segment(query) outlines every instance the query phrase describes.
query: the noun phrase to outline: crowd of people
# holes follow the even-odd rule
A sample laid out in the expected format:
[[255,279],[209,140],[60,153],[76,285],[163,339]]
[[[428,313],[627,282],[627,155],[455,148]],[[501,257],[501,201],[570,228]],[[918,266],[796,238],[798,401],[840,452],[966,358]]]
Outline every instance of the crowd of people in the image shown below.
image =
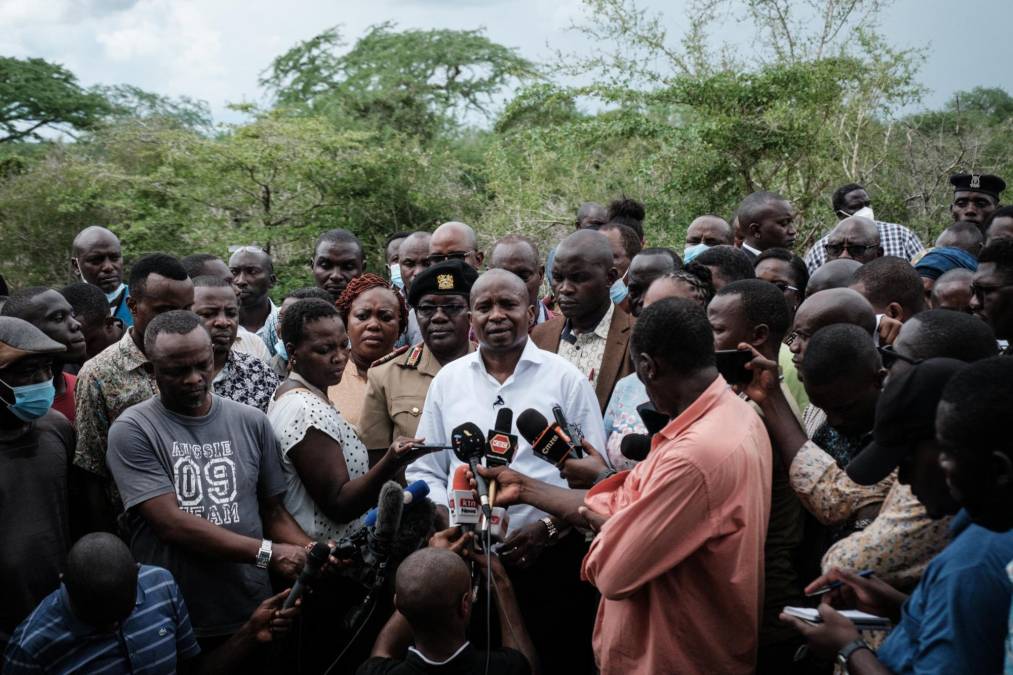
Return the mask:
[[[988,174],[956,174],[950,223],[928,249],[911,228],[875,219],[873,196],[858,183],[838,187],[829,205],[838,222],[798,256],[795,206],[774,192],[748,194],[730,219],[705,214],[689,223],[682,251],[649,245],[650,215],[633,199],[579,205],[573,231],[547,252],[520,234],[503,237],[483,251],[475,230],[460,221],[388,237],[382,275],[364,270],[368,252],[354,233],[340,229],[320,233],[309,260],[315,285],[271,298],[277,280],[271,253],[253,244],[183,257],[154,253],[128,259],[113,231],[94,225],[76,235],[69,260],[76,282],[62,288],[10,286],[0,298],[0,637],[4,673],[294,672],[299,673],[833,673],[1013,673],[1013,451],[1002,422],[1013,392],[1013,207],[1002,207],[1003,179]],[[479,460],[465,450],[473,426],[481,429]],[[405,514],[389,528],[390,498]]]

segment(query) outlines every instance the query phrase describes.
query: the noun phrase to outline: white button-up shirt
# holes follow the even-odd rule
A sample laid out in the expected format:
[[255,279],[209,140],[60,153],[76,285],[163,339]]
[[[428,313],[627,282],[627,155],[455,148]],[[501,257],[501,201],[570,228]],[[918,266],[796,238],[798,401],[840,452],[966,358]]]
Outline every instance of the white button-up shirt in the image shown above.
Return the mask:
[[[562,487],[568,486],[556,467],[536,456],[529,443],[517,433],[516,420],[525,409],[533,408],[552,422],[552,407],[557,404],[561,407],[570,425],[579,425],[586,439],[599,451],[605,451],[604,425],[595,393],[587,378],[563,357],[540,349],[528,338],[513,374],[502,384],[487,372],[479,350],[444,365],[430,384],[416,436],[424,438],[427,445],[449,445],[453,429],[466,422],[473,422],[484,430],[494,429],[498,409],[507,407],[514,411],[513,433],[518,434],[518,447],[510,467],[514,470],[543,482]],[[427,454],[407,467],[406,481],[425,480],[430,488],[429,498],[437,505],[448,506],[448,490],[457,466],[461,464],[450,449]],[[547,514],[528,505],[516,505],[509,508],[511,532]]]

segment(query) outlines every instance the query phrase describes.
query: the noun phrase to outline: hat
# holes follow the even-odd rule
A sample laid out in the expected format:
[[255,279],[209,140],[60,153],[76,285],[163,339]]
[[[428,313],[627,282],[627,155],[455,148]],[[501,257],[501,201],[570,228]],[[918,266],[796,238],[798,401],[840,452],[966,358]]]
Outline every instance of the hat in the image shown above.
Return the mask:
[[451,259],[431,266],[421,271],[412,279],[407,299],[410,305],[415,306],[423,295],[431,294],[444,295],[459,295],[468,296],[472,286],[478,277],[477,271],[464,261]]
[[26,356],[38,354],[52,354],[66,351],[66,347],[62,344],[51,339],[33,324],[18,318],[6,316],[0,316],[0,369],[5,368],[16,361]]
[[988,174],[957,174],[949,176],[949,181],[954,187],[956,191],[973,191],[991,195],[997,200],[1006,187],[1005,181],[1001,178],[997,176]]
[[914,448],[918,442],[934,438],[936,412],[944,387],[954,374],[967,366],[966,362],[948,358],[932,358],[917,364],[899,376],[890,378],[877,403],[873,439],[846,467],[846,472],[851,479],[860,485],[872,485],[887,477]]
[[957,268],[963,268],[973,271],[977,269],[977,259],[965,250],[953,247],[932,248],[926,253],[913,265],[920,276],[934,280],[939,278],[944,273]]

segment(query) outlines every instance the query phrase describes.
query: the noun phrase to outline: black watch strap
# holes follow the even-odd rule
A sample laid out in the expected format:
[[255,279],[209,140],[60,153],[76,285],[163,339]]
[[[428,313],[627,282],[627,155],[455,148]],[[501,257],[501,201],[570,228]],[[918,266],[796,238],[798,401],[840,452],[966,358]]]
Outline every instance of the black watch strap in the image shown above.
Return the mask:
[[838,660],[841,664],[846,666],[853,653],[862,649],[866,649],[872,651],[868,644],[861,637],[844,646],[838,653]]

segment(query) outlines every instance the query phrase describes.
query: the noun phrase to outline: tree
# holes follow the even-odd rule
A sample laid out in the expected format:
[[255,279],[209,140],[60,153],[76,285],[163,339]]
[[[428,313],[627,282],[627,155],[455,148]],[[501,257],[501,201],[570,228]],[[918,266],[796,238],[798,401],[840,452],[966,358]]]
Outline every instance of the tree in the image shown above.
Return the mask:
[[394,24],[388,22],[373,27],[345,54],[337,55],[336,50],[343,46],[338,29],[332,28],[307,41],[300,43],[274,60],[260,81],[282,106],[304,107],[333,117],[362,120],[374,127],[384,126],[428,139],[469,112],[488,114],[488,107],[502,88],[512,81],[536,76],[535,66],[511,49],[490,41],[481,30],[395,30]]
[[207,102],[184,96],[175,99],[142,89],[133,85],[121,84],[121,85],[93,87],[92,91],[104,97],[110,104],[110,116],[116,120],[139,119],[162,122],[170,126],[176,126],[201,132],[207,134],[213,130],[213,119]]
[[38,58],[24,59],[0,56],[0,143],[41,139],[44,130],[73,136],[75,132],[93,128],[112,108],[102,95],[82,89],[74,75],[63,67]]

